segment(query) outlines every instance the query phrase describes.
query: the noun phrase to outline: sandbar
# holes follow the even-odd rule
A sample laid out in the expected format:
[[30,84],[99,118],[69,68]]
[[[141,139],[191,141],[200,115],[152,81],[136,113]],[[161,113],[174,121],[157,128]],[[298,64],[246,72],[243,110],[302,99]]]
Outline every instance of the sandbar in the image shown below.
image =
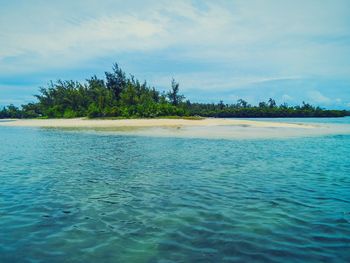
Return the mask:
[[179,119],[163,119],[159,118],[155,119],[97,119],[76,118],[72,119],[19,119],[5,120],[0,122],[0,126],[30,127],[61,128],[96,128],[141,127],[173,127],[196,126],[236,126],[259,127],[270,127],[299,128],[315,128],[315,125],[278,122],[256,121],[249,120],[214,118],[205,118],[197,120]]

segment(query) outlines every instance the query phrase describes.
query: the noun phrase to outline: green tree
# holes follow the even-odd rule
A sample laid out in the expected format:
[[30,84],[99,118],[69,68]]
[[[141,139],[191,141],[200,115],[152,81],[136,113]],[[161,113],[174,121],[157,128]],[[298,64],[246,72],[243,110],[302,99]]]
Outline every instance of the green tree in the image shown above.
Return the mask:
[[114,117],[118,116],[129,117],[151,117],[175,115],[180,116],[231,117],[338,117],[350,115],[350,111],[326,110],[304,102],[299,106],[289,106],[285,104],[277,106],[275,100],[271,98],[266,102],[260,102],[257,106],[253,106],[243,99],[238,100],[235,104],[224,104],[222,100],[218,104],[210,103],[193,103],[188,100],[183,102],[184,96],[179,93],[179,84],[173,78],[170,91],[161,93],[153,87],[148,86],[146,82],[142,83],[133,76],[126,77],[126,75],[116,63],[110,73],[105,72],[105,79],[101,79],[96,76],[92,76],[83,83],[70,80],[59,80],[39,89],[39,94],[35,96],[37,101],[23,105],[19,107],[12,105],[0,109],[0,118],[33,118],[38,117],[61,118],[69,118],[87,116],[92,118],[99,117]]
[[272,108],[276,107],[276,103],[274,99],[270,98],[268,101],[268,104],[270,108]]
[[117,63],[116,62],[113,66],[113,73],[105,72],[106,80],[106,85],[108,89],[112,90],[117,100],[120,98],[120,95],[125,87],[127,83],[127,79],[124,72],[120,69]]
[[174,78],[173,80],[172,78],[171,89],[167,94],[167,96],[172,105],[177,106],[186,98],[184,96],[179,94],[179,83],[176,82]]

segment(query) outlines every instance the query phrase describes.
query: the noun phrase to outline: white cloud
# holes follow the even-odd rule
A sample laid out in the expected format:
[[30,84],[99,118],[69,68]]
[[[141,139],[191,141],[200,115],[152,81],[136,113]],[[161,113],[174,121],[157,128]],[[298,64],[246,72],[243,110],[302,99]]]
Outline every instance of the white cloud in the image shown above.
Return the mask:
[[112,49],[123,51],[129,50],[154,48],[157,44],[150,41],[155,34],[162,32],[162,26],[130,16],[123,17],[102,17],[66,27],[53,32],[48,32],[45,34],[25,34],[15,35],[8,40],[16,43],[17,48],[13,51],[9,48],[1,51],[0,55],[5,56],[15,56],[19,53],[34,52],[42,56],[48,56],[51,52],[54,54],[67,52],[70,54],[72,50],[79,51],[75,56],[80,56],[79,52],[89,51],[91,56],[96,53],[109,51]]
[[[294,1],[290,3],[274,1],[238,1],[232,2],[220,1],[216,2],[202,1],[203,9],[188,1],[148,1],[144,3],[134,3],[126,4],[120,1],[88,1],[88,3],[76,1],[76,10],[72,10],[71,3],[59,5],[48,2],[30,6],[19,7],[6,15],[3,7],[3,19],[0,24],[0,68],[2,72],[34,71],[56,66],[71,67],[102,56],[132,52],[150,52],[169,49],[166,55],[169,59],[180,61],[195,60],[229,65],[249,72],[260,71],[267,78],[276,78],[293,75],[346,75],[350,68],[348,61],[350,54],[349,46],[333,40],[349,37],[347,14],[344,10],[347,5],[346,1],[325,1],[321,4],[317,1]],[[32,12],[30,17],[24,15]]]
[[297,76],[266,77],[250,75],[240,76],[231,75],[226,72],[221,73],[213,72],[206,72],[192,73],[185,73],[170,75],[166,74],[162,75],[157,74],[157,75],[149,78],[150,83],[156,83],[163,87],[169,87],[171,82],[171,78],[175,78],[180,84],[182,90],[186,91],[188,88],[193,89],[200,91],[217,91],[217,92],[229,90],[235,90],[245,88],[247,88],[261,84],[264,84],[276,81],[281,81],[296,80],[300,78]]
[[338,98],[337,99],[336,97],[335,102],[339,104],[340,103],[342,103],[342,99]]
[[316,90],[312,90],[308,92],[308,95],[310,99],[314,102],[319,103],[326,104],[331,102],[331,99],[328,97],[327,97],[320,92]]
[[[225,1],[184,1],[146,0],[142,1],[100,0],[53,1],[34,0],[3,3],[0,10],[0,89],[4,89],[7,83],[1,81],[23,76],[37,75],[36,83],[46,84],[47,78],[56,77],[56,73],[77,69],[84,69],[90,66],[102,72],[106,69],[106,60],[118,60],[122,56],[129,65],[133,64],[131,73],[139,73],[153,85],[162,88],[168,88],[172,77],[179,81],[184,92],[215,95],[236,93],[231,99],[235,99],[242,95],[250,101],[272,97],[279,98],[290,103],[304,99],[316,104],[329,105],[345,105],[344,102],[327,97],[325,93],[348,102],[347,93],[341,90],[344,85],[340,84],[340,93],[336,94],[337,87],[332,84],[320,85],[324,79],[350,81],[350,32],[349,28],[350,20],[348,13],[350,2],[346,0],[325,0],[321,3],[317,0],[301,1],[247,0]],[[73,70],[68,78],[76,78]],[[328,93],[325,86],[329,87],[334,92]],[[21,92],[13,91],[19,97]],[[4,96],[13,97],[8,92]],[[242,90],[248,90],[244,95]],[[51,70],[49,74],[42,74]]]
[[294,98],[287,94],[283,94],[281,99],[282,99],[283,102],[293,101],[294,99]]
[[[4,63],[0,63],[0,68],[2,71],[7,70],[11,72],[22,69],[25,71],[36,70],[35,66],[39,67],[64,66],[89,60],[89,59],[117,51],[121,52],[149,50],[159,48],[159,44],[156,40],[155,36],[162,33],[162,25],[143,20],[132,16],[122,16],[118,17],[101,17],[79,23],[75,25],[71,25],[60,28],[55,31],[42,34],[37,34],[30,32],[10,35],[7,40],[5,45],[0,49],[0,57]],[[9,63],[5,60],[10,59],[15,58],[14,63]],[[29,63],[33,66],[28,68]]]

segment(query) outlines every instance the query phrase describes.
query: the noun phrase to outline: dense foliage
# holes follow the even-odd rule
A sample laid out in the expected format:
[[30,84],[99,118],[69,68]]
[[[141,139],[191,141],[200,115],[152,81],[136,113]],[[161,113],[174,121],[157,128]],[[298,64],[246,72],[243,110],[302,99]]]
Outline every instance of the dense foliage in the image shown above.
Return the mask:
[[67,118],[82,117],[86,116],[91,118],[102,117],[118,117],[129,118],[133,117],[148,118],[164,116],[189,116],[218,117],[340,117],[349,115],[349,111],[327,110],[304,103],[300,106],[291,107],[285,104],[277,106],[275,101],[271,99],[267,102],[262,102],[257,106],[250,105],[245,101],[241,99],[234,104],[225,104],[221,101],[216,104],[191,103],[190,101],[184,101],[185,97],[179,93],[179,84],[173,79],[170,91],[161,93],[152,87],[148,86],[146,82],[141,83],[132,76],[127,77],[125,73],[115,64],[112,72],[105,72],[105,80],[93,76],[84,83],[72,81],[62,81],[60,80],[55,83],[51,82],[47,88],[40,88],[40,94],[36,96],[37,102],[24,105],[20,108],[11,105],[3,108],[0,112],[0,118],[35,118],[39,117],[56,118]]

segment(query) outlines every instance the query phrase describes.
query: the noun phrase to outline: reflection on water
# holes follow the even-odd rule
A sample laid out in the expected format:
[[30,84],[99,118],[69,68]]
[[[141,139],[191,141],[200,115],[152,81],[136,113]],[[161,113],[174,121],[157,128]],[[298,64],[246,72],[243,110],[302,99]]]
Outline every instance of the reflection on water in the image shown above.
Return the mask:
[[12,128],[0,127],[0,134],[0,262],[117,262],[230,262],[234,261],[251,262],[350,262],[350,135],[341,135],[286,139],[218,140],[109,135],[102,133],[82,133],[48,129]]

